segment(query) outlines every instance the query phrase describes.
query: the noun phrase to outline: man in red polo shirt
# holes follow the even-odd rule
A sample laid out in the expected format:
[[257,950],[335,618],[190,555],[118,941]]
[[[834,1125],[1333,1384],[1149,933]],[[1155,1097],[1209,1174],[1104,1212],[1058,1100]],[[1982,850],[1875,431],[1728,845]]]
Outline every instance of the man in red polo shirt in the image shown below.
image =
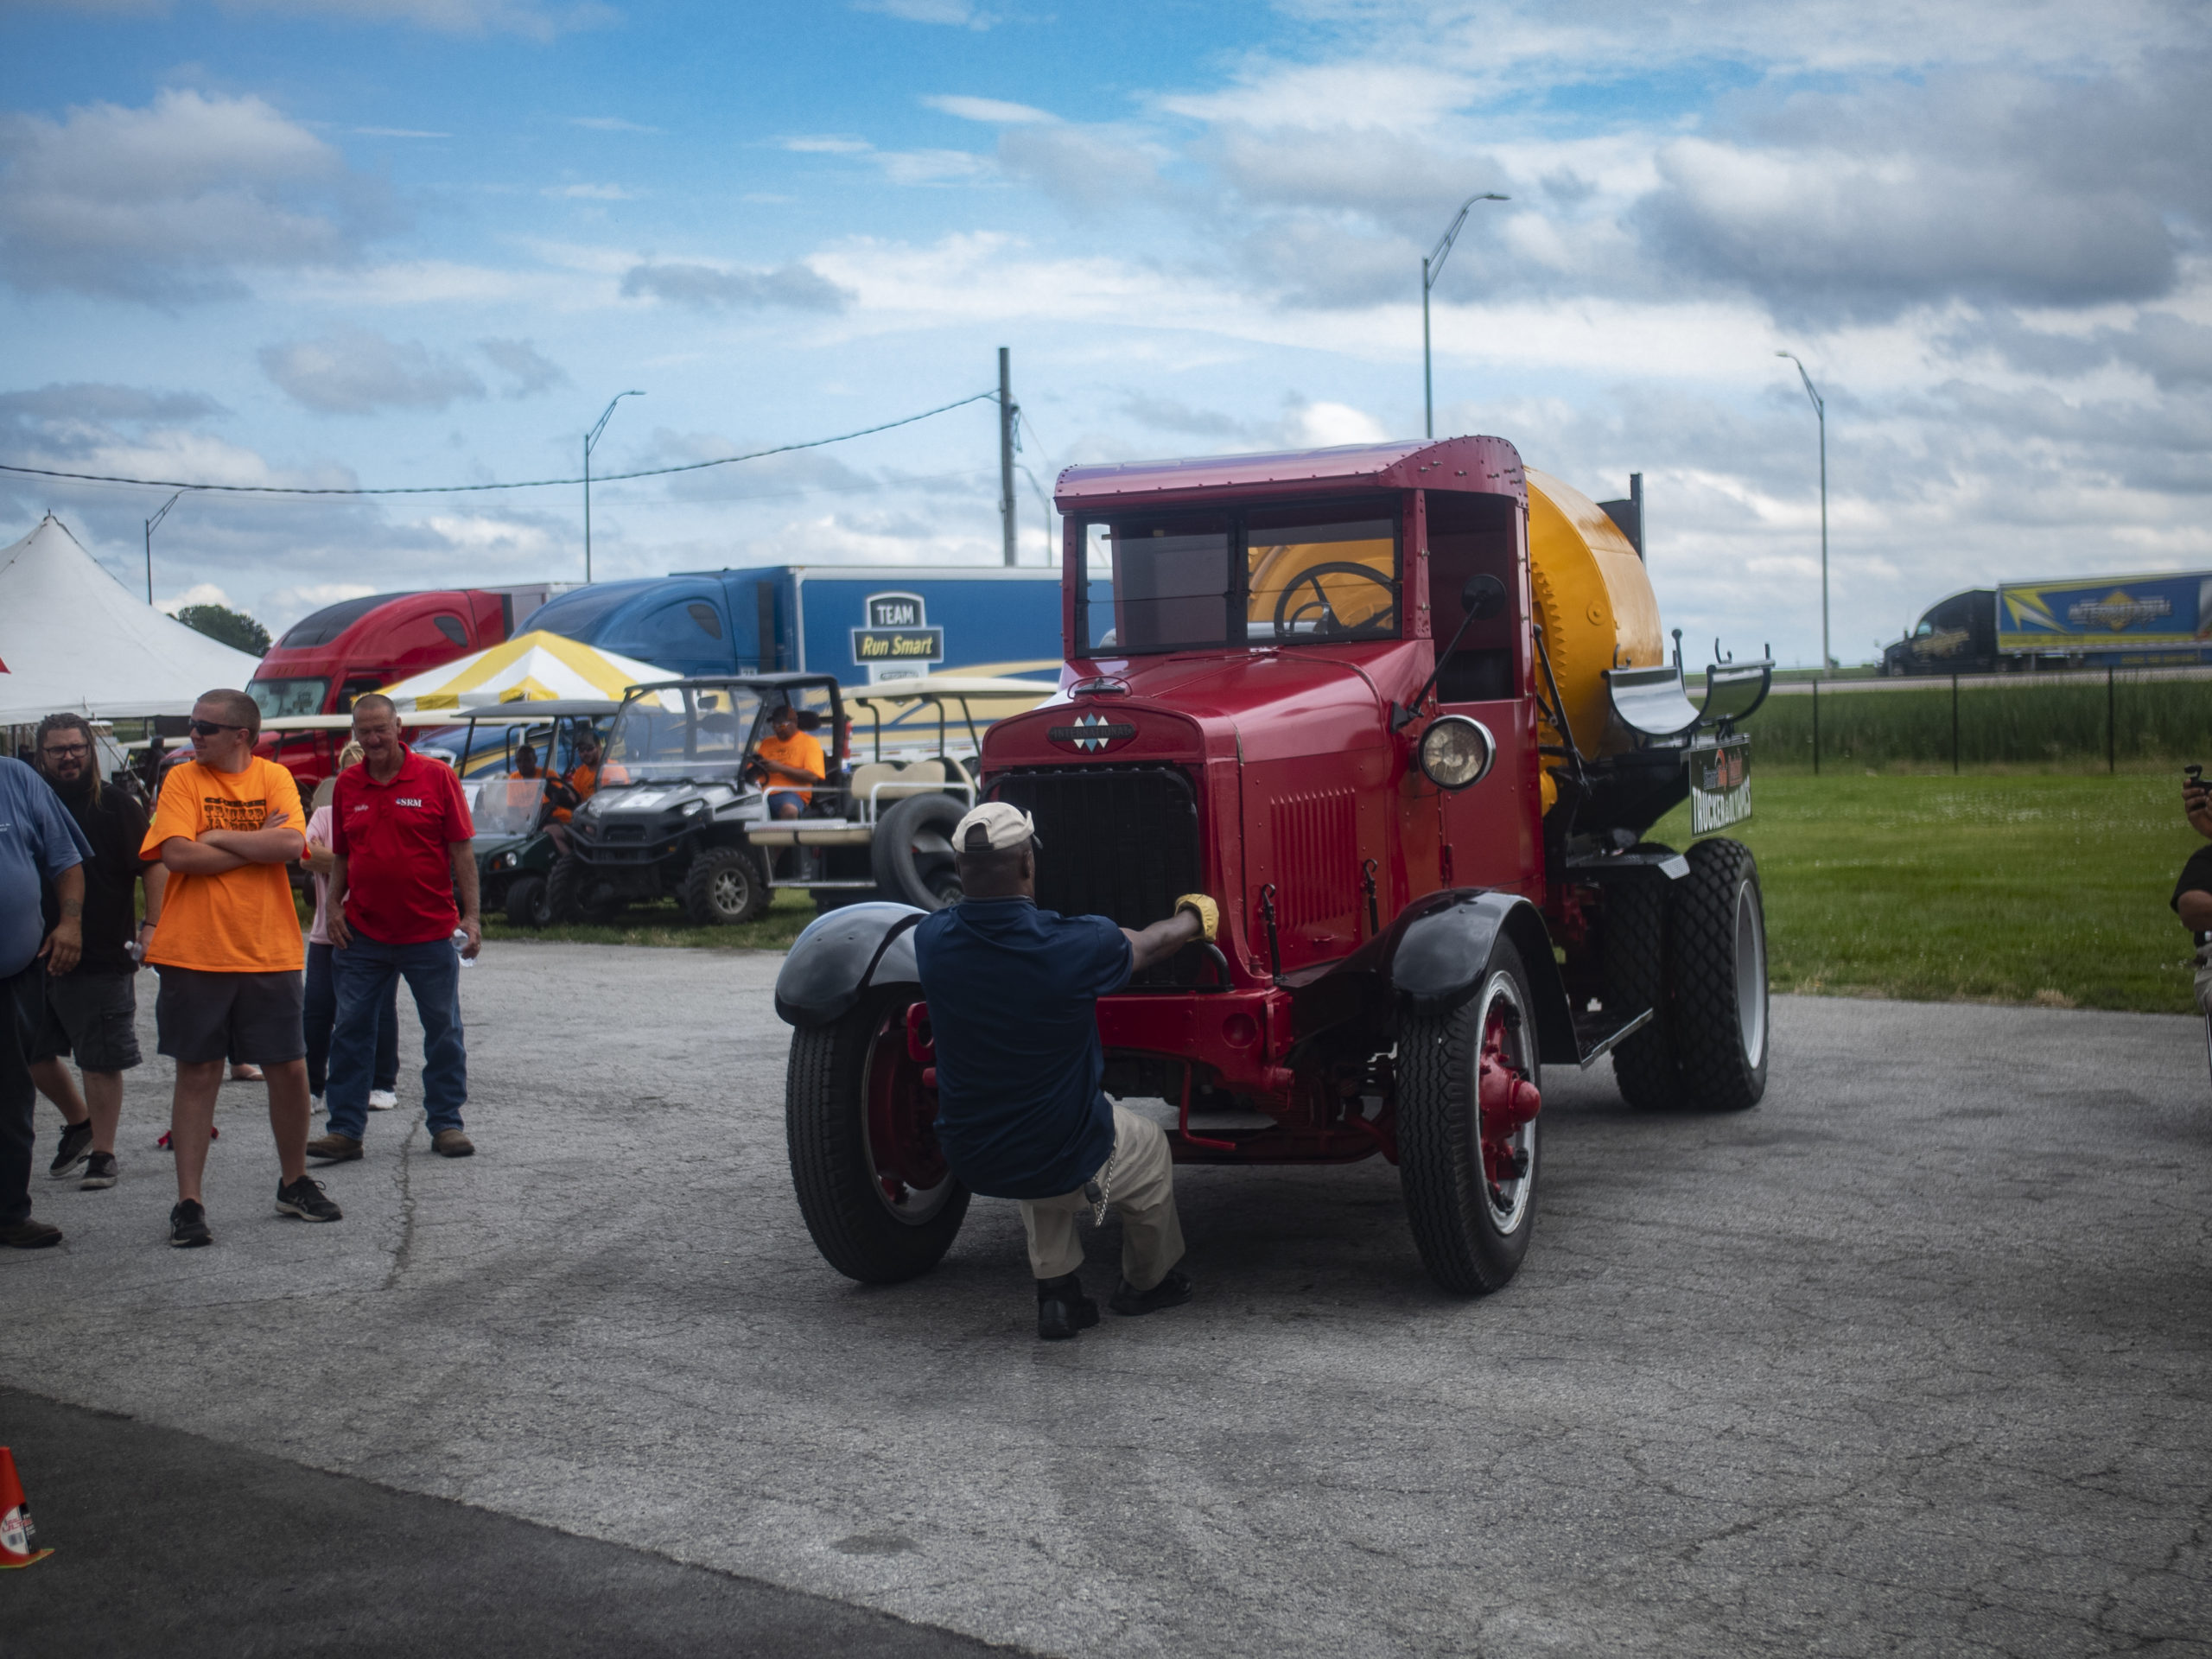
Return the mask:
[[[332,804],[332,867],[326,906],[338,1009],[328,1055],[327,1132],[308,1145],[308,1156],[326,1163],[360,1158],[372,1077],[378,1015],[404,976],[415,1000],[424,1033],[423,1103],[435,1152],[453,1158],[474,1153],[460,1115],[467,1096],[466,1055],[458,994],[461,959],[475,957],[480,947],[478,886],[470,815],[454,772],[406,748],[392,702],[372,693],[353,704],[353,730],[365,759],[339,774]],[[467,937],[458,955],[453,939],[457,927]]]

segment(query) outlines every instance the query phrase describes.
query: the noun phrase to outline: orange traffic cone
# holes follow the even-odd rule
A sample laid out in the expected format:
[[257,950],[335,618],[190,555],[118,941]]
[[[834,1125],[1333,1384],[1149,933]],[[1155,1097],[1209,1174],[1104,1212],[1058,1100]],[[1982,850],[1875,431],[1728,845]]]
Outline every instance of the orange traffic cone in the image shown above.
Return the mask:
[[22,1568],[51,1554],[52,1549],[33,1549],[31,1546],[35,1532],[27,1502],[9,1448],[0,1446],[0,1569]]

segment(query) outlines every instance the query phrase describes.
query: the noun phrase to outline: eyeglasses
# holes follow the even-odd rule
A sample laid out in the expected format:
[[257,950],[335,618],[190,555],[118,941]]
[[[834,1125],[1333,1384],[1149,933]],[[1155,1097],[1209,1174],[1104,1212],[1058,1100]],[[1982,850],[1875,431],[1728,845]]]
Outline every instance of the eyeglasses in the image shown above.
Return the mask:
[[90,752],[88,745],[79,743],[67,746],[47,746],[42,752],[49,759],[64,759],[86,755]]
[[246,729],[244,726],[222,724],[195,719],[188,721],[191,734],[197,736],[211,736],[224,731],[242,731]]

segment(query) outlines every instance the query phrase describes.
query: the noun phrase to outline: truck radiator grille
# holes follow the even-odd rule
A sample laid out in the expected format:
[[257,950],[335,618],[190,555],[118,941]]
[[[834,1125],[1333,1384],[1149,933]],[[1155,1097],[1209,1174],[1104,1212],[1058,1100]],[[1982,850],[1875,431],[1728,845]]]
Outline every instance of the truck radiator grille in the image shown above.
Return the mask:
[[[990,795],[1033,815],[1040,843],[1037,859],[1037,902],[1040,907],[1068,915],[1098,914],[1129,929],[1141,929],[1170,916],[1176,898],[1203,888],[1198,818],[1193,785],[1181,769],[1165,766],[1095,766],[1011,771],[997,779]],[[1201,974],[1201,963],[1182,961],[1188,952],[1139,976],[1137,984],[1179,984]]]

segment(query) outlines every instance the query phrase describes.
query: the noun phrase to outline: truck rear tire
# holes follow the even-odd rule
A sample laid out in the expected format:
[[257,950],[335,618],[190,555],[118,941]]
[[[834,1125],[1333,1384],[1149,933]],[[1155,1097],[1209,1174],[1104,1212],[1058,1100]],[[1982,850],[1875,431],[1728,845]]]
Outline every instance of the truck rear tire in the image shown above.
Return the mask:
[[[1477,995],[1446,1014],[1408,1017],[1402,1025],[1396,1058],[1396,1133],[1402,1181],[1412,1232],[1425,1266],[1442,1288],[1462,1296],[1498,1290],[1511,1279],[1525,1255],[1535,1222],[1539,1136],[1533,1097],[1541,1084],[1529,976],[1511,944],[1498,940]],[[1507,1107],[1516,1104],[1530,1110],[1525,1120]]]
[[682,884],[679,899],[691,923],[700,926],[733,925],[753,921],[767,910],[772,896],[760,867],[752,854],[743,849],[723,847],[703,849],[693,860]]
[[[1650,1007],[1654,1019],[1612,1050],[1613,1070],[1622,1097],[1630,1106],[1646,1110],[1672,1109],[1683,1104],[1683,1084],[1673,1043],[1673,1013],[1668,980],[1668,919],[1675,883],[1656,870],[1645,876],[1616,881],[1605,888],[1602,961],[1607,1008]],[[1637,851],[1665,854],[1673,850],[1656,843],[1641,843]]]
[[934,1134],[935,1098],[922,1087],[922,1068],[907,1052],[905,1020],[918,990],[906,985],[873,991],[842,1018],[823,1027],[795,1030],[787,1069],[786,1120],[788,1148],[796,1194],[809,1231],[825,1260],[840,1273],[863,1283],[899,1283],[931,1270],[950,1248],[963,1223],[970,1194],[946,1166]]
[[1687,1103],[1708,1110],[1738,1111],[1756,1106],[1763,1096],[1769,1065],[1770,1007],[1763,902],[1754,855],[1743,843],[1718,836],[1694,843],[1687,852],[1691,874],[1674,885],[1669,918],[1673,1041]]
[[509,884],[504,903],[505,914],[512,925],[536,929],[544,927],[551,918],[548,899],[548,881],[544,876],[532,873],[518,876]]
[[944,793],[914,795],[889,807],[880,817],[870,847],[874,874],[880,889],[890,899],[934,912],[958,901],[960,892],[950,835],[967,809],[959,798]]

